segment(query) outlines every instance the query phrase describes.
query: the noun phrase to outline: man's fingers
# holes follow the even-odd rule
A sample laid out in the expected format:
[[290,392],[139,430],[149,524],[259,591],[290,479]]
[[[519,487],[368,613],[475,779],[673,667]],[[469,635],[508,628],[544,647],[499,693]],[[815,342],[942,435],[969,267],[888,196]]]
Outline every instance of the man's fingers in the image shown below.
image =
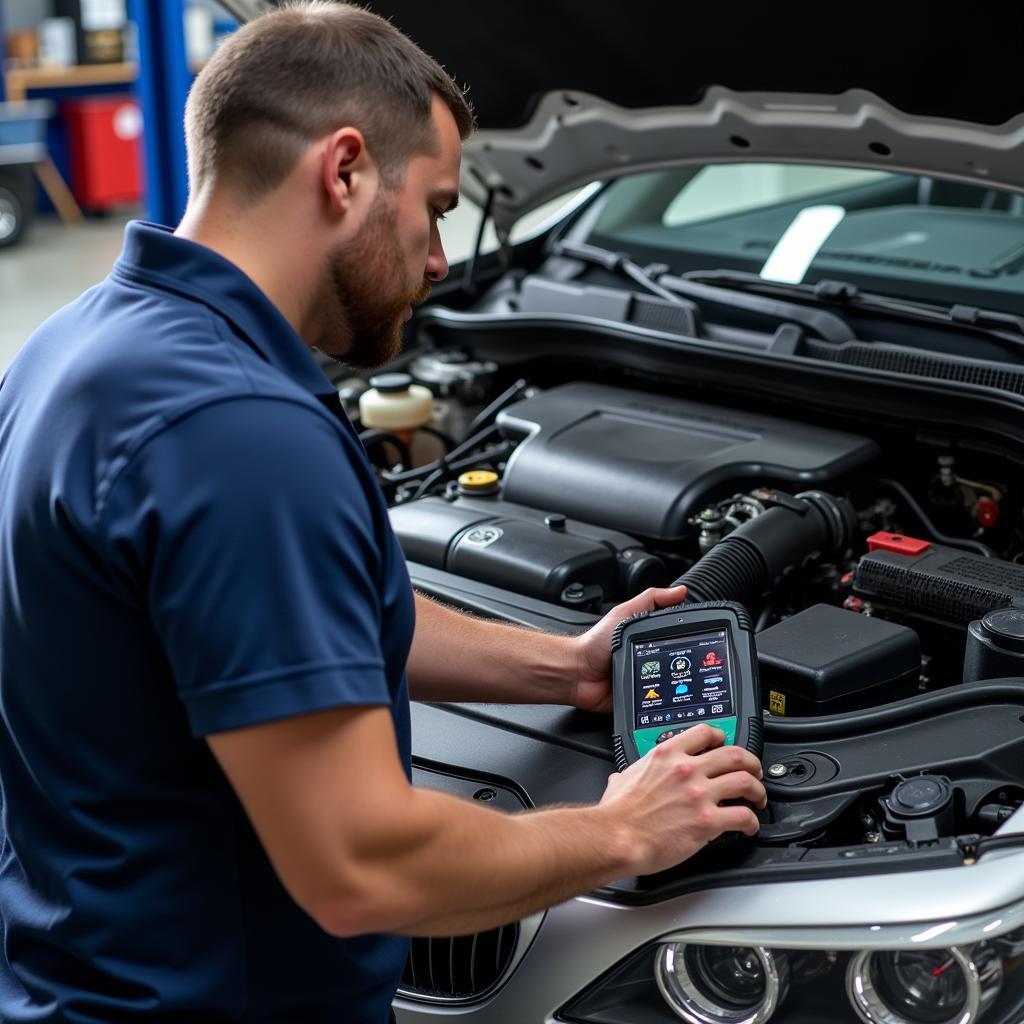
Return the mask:
[[745,749],[734,745],[725,745],[725,735],[723,731],[709,724],[703,724],[687,729],[665,741],[661,748],[676,754],[700,755],[700,770],[709,778],[744,770],[759,779],[763,776],[763,769],[757,757]]
[[760,823],[756,815],[751,809],[741,806],[719,807],[715,821],[715,824],[719,834],[727,832],[740,832],[748,836],[755,836],[760,828]]
[[746,771],[737,771],[712,779],[710,783],[714,801],[719,803],[725,800],[733,800],[742,799],[759,808],[763,808],[767,802],[766,790],[762,782]]
[[743,748],[733,745],[727,745],[711,750],[701,756],[701,770],[709,778],[720,776],[739,771],[748,772],[754,777],[759,779],[763,777],[763,769],[757,757]]
[[686,585],[680,585],[675,587],[654,589],[649,592],[654,608],[663,608],[682,603],[686,596],[687,590]]
[[640,612],[650,612],[682,603],[688,590],[685,586],[681,585],[677,587],[665,588],[650,588],[635,597],[613,609],[609,614],[618,620]]
[[678,734],[669,738],[663,745],[663,749],[671,750],[673,754],[679,753],[693,755],[719,748],[724,744],[725,736],[723,731],[706,724],[702,724],[685,730]]

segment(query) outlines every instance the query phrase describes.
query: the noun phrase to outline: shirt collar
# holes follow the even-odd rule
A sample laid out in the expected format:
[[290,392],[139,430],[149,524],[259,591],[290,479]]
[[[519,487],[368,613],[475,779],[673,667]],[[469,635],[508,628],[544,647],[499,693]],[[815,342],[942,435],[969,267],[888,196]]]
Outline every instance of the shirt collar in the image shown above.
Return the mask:
[[113,273],[203,303],[229,321],[240,335],[269,363],[319,398],[337,393],[302,339],[277,308],[248,276],[237,266],[207,247],[175,235],[169,228],[133,220],[127,225],[122,253],[114,267]]

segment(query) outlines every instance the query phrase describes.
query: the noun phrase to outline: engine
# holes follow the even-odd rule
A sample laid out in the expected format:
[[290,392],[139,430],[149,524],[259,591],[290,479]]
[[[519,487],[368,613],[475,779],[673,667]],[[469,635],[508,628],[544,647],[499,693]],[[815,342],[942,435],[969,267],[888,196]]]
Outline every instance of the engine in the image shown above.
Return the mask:
[[[947,453],[936,457],[937,474],[920,502],[898,480],[876,480],[884,456],[877,439],[745,410],[727,409],[694,400],[590,383],[568,383],[537,391],[520,381],[489,406],[484,402],[496,368],[448,352],[414,362],[421,389],[432,388],[436,422],[458,426],[467,437],[453,438],[427,427],[446,447],[420,468],[383,460],[380,479],[392,498],[392,524],[411,562],[527,597],[597,615],[648,587],[685,582],[691,600],[736,600],[757,616],[759,649],[769,709],[777,715],[825,714],[865,708],[954,683],[1016,674],[1024,645],[1024,569],[971,536],[956,538],[943,533],[921,505],[930,505],[936,518],[971,509],[977,536],[997,523],[1001,489],[958,477]],[[377,459],[387,451],[379,430],[366,431]],[[408,434],[391,455],[411,460]]]
[[[391,506],[392,523],[414,573],[433,572],[439,596],[469,609],[521,621],[516,609],[549,609],[549,627],[577,630],[644,588],[685,582],[691,601],[728,600],[744,604],[755,619],[773,798],[760,842],[841,848],[843,843],[926,844],[924,837],[990,833],[1024,801],[1024,792],[1003,758],[1019,745],[1020,713],[993,681],[1024,675],[1024,577],[1019,495],[999,478],[1000,455],[959,451],[945,438],[887,439],[876,432],[805,423],[772,410],[739,408],[604,383],[554,383],[541,390],[520,379],[503,390],[496,367],[453,352],[418,358],[405,381],[431,391],[434,418],[416,431],[370,429],[362,432]],[[1010,730],[1005,744],[979,754],[971,737],[979,729]],[[923,777],[936,806],[903,807]],[[462,599],[471,586],[491,596],[484,607]],[[352,414],[366,382],[350,382],[347,395]],[[941,768],[958,759],[965,777]],[[959,727],[948,733],[951,707]]]

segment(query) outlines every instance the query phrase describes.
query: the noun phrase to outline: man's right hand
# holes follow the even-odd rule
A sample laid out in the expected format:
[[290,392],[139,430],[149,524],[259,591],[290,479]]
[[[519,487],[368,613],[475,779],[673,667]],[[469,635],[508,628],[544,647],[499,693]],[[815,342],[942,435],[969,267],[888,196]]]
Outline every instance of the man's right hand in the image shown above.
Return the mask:
[[761,765],[755,756],[741,747],[724,745],[724,733],[709,725],[703,724],[687,730],[661,744],[620,774],[612,774],[599,806],[628,833],[632,874],[651,874],[676,865],[704,847],[708,842],[725,832],[756,833],[760,824],[750,805],[721,806],[724,801],[742,800],[760,809],[767,804]]
[[627,875],[651,873],[682,861],[724,831],[756,832],[758,822],[748,806],[719,806],[722,801],[742,799],[757,807],[766,800],[757,760],[744,750],[724,745],[721,731],[701,725],[665,742],[613,780],[600,804],[503,813],[473,801],[410,785],[401,761],[388,707],[342,707],[209,735],[207,741],[243,804],[283,885],[301,907],[329,933],[340,936],[387,932],[427,936],[471,933],[513,921]]

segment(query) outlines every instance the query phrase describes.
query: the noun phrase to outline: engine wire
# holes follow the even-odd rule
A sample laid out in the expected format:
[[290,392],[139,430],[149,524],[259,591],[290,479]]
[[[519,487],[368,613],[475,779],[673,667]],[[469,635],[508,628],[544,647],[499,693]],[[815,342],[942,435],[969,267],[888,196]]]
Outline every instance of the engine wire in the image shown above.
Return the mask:
[[987,558],[994,558],[998,557],[993,549],[981,542],[970,539],[949,537],[938,530],[925,511],[905,486],[893,479],[881,478],[878,483],[898,493],[921,523],[930,534],[933,540],[951,547],[974,551]]
[[389,445],[393,446],[398,455],[397,461],[407,466],[411,463],[411,456],[408,446],[398,437],[393,433],[380,429],[370,428],[359,432],[359,438],[368,452],[374,448]]
[[384,484],[395,487],[408,483],[414,483],[431,474],[442,467],[442,462],[450,464],[456,459],[465,454],[491,437],[498,429],[496,425],[492,425],[471,436],[448,452],[445,456],[428,464],[413,469],[398,473],[385,473],[383,479]]

